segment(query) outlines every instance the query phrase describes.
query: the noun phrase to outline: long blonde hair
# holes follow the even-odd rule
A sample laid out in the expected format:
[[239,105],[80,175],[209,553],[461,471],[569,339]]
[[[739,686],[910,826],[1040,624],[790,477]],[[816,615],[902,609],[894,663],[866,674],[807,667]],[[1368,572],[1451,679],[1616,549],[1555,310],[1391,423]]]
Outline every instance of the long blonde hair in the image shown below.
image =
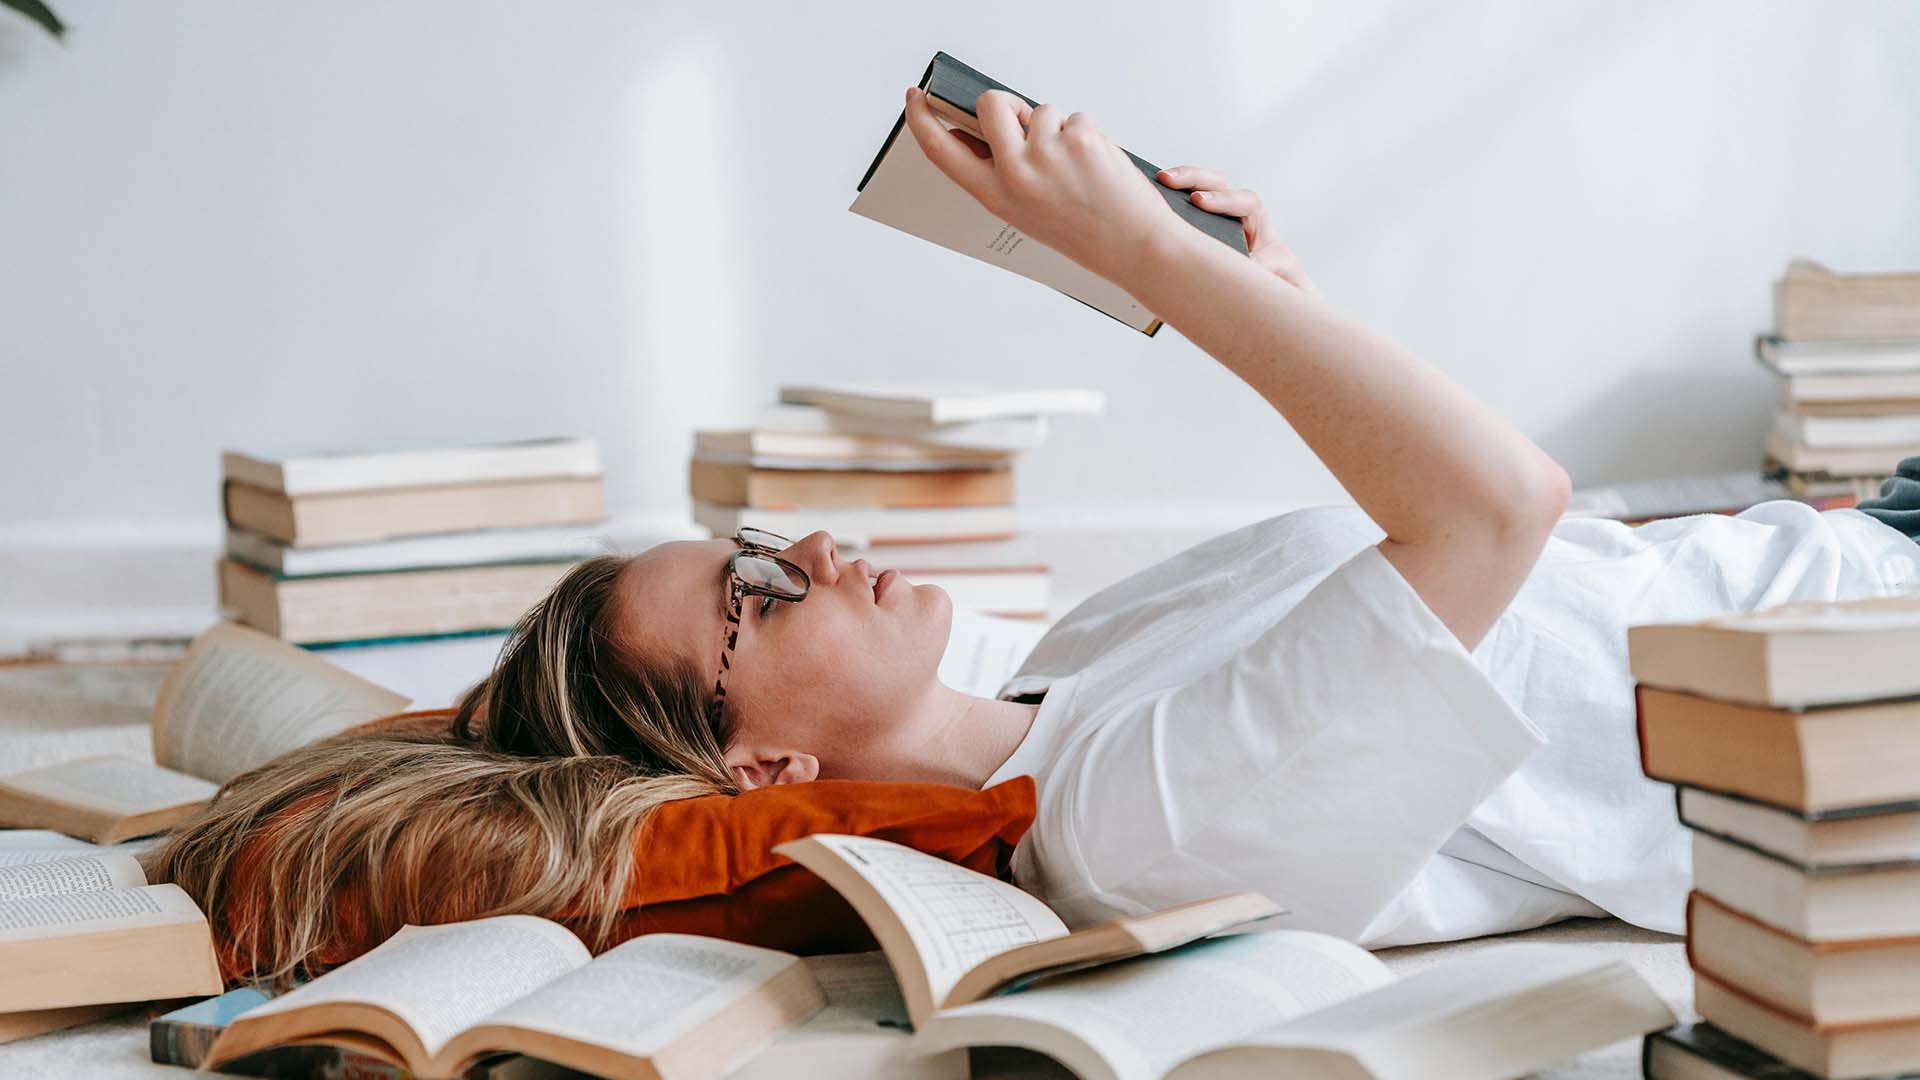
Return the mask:
[[176,828],[144,861],[150,881],[172,881],[188,892],[213,919],[227,968],[280,988],[345,958],[357,943],[377,942],[401,927],[515,912],[565,918],[597,950],[611,934],[634,862],[634,837],[650,813],[665,801],[738,790],[722,758],[727,736],[707,720],[711,695],[699,673],[682,663],[643,663],[611,634],[619,604],[616,581],[628,558],[607,554],[577,565],[514,627],[490,675],[467,693],[450,725],[378,726],[317,742],[228,781],[207,808]]

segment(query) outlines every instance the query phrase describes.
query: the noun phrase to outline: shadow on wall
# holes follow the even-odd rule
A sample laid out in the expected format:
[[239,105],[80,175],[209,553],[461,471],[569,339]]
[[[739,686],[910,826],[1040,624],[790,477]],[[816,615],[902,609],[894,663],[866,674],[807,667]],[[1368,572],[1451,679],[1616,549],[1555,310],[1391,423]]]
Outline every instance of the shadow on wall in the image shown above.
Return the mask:
[[1761,467],[1765,433],[1771,422],[1774,391],[1770,380],[1751,367],[1724,371],[1635,371],[1588,398],[1579,409],[1535,439],[1567,469],[1577,488],[1698,472],[1719,472]]

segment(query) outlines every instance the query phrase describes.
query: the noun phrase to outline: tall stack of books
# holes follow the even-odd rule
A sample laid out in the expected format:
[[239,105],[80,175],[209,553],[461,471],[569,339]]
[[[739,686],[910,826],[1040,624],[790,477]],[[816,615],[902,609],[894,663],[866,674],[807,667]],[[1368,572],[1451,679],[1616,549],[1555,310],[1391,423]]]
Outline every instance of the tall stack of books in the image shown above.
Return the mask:
[[938,584],[961,610],[1038,619],[1047,615],[1050,569],[1020,535],[1014,504],[1014,461],[1045,440],[1048,415],[1101,412],[1103,397],[1090,390],[1001,390],[977,387],[893,388],[795,385],[781,388],[780,404],[765,411],[753,429],[696,432],[690,476],[695,522],[722,537],[746,525],[797,538],[825,529],[842,549],[899,572],[915,584]]
[[1688,956],[1695,975],[1695,1006],[1705,1022],[1650,1035],[1644,1050],[1649,1077],[1764,1076],[1870,1077],[1920,1071],[1920,593],[1841,603],[1801,603],[1684,624],[1633,627],[1628,634],[1645,774],[1677,785],[1679,817],[1693,832],[1694,890],[1687,905]]
[[242,622],[288,641],[305,644],[381,641],[497,631],[510,626],[574,563],[606,549],[594,526],[604,521],[601,461],[597,444],[587,439],[560,439],[435,449],[282,455],[230,451],[223,454],[223,504],[230,533],[218,570],[220,601]]
[[1756,339],[1756,357],[1777,378],[1780,394],[1776,420],[1765,447],[1769,466],[1797,491],[1818,495],[1850,493],[1871,498],[1903,458],[1920,454],[1920,273],[1838,275],[1817,263],[1796,259],[1775,286],[1773,333]]

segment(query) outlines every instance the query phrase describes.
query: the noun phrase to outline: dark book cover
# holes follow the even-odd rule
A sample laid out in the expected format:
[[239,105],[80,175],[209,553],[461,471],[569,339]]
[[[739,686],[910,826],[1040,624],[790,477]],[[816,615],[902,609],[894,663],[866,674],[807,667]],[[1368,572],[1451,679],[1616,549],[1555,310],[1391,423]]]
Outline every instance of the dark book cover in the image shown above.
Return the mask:
[[[1647,1035],[1643,1043],[1642,1074],[1650,1079],[1658,1076],[1651,1066],[1655,1046],[1663,1044],[1735,1076],[1773,1080],[1820,1080],[1815,1075],[1779,1060],[1765,1051],[1725,1033],[1707,1022],[1679,1025]],[[1914,1080],[1919,1074],[1904,1074],[1887,1080]]]

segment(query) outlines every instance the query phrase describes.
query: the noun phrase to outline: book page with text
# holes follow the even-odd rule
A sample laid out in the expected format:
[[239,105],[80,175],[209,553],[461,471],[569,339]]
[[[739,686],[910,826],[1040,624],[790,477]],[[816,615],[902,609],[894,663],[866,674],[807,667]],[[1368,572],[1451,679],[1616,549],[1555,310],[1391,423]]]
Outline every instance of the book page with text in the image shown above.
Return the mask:
[[1023,945],[1068,934],[1067,928],[1047,905],[1015,886],[905,846],[878,839],[831,834],[815,834],[812,838],[837,856],[875,890],[899,920],[924,966],[933,1005],[943,1002],[959,978],[984,959]]
[[555,922],[528,916],[510,915],[459,923],[405,927],[375,949],[250,1011],[237,1023],[322,1003],[351,1002],[381,1006],[402,1019],[415,1033],[429,1057],[437,1052],[454,1036],[506,1005],[588,962],[591,956],[577,938]]
[[105,931],[144,926],[205,921],[196,904],[177,885],[165,884],[130,888],[102,889],[73,893],[36,896],[0,901],[0,943],[33,938],[57,937],[72,933]]
[[103,852],[96,854],[75,854],[63,859],[0,866],[0,901],[100,890],[135,888],[147,884],[143,870],[132,856],[114,852]]
[[638,1057],[650,1056],[797,960],[793,955],[714,939],[675,934],[654,934],[631,939],[487,1017],[483,1023],[509,1025],[549,1032],[604,1046]]
[[236,624],[224,623],[202,634],[168,675],[153,713],[154,756],[159,765],[221,783],[281,754],[369,720],[403,710],[410,700],[351,674],[308,651]]
[[167,768],[119,755],[109,755],[79,759],[0,777],[0,787],[55,803],[123,816],[211,800],[219,785]]
[[[1192,1053],[1392,983],[1385,965],[1361,948],[1324,935],[1293,931],[1269,931],[1201,941],[1174,951],[1049,980],[1025,990],[942,1011],[915,1038],[926,1049],[1010,1042],[1048,1053],[1085,1077],[1110,1072],[1122,1077],[1156,1080],[1169,1066]],[[1036,1028],[1055,1028],[1072,1037],[1051,1042],[1030,1037]]]
[[40,829],[0,829],[0,866],[65,858],[100,850],[98,845],[50,830]]

